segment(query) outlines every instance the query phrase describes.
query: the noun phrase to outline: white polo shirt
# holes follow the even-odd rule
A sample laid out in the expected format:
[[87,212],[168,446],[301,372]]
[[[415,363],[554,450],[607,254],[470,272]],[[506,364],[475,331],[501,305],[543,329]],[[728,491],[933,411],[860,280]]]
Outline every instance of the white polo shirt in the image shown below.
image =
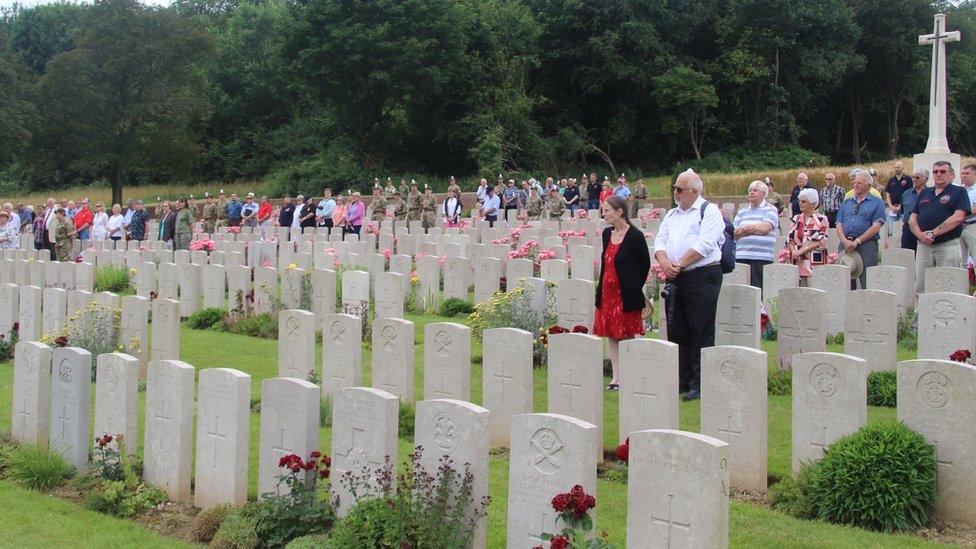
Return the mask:
[[705,201],[700,195],[689,209],[685,210],[679,206],[671,210],[665,215],[655,239],[655,252],[663,250],[670,261],[678,262],[689,249],[693,249],[704,257],[700,260],[684,267],[685,272],[704,266],[719,262],[721,258],[721,247],[725,240],[724,227],[724,219],[719,206],[710,203],[702,220],[700,209]]

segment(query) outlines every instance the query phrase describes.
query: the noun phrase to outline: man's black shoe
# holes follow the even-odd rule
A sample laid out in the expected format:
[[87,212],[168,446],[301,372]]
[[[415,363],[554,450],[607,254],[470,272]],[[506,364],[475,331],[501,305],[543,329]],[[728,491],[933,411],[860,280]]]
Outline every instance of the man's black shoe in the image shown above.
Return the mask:
[[691,401],[701,399],[699,390],[692,390],[682,397],[682,401]]

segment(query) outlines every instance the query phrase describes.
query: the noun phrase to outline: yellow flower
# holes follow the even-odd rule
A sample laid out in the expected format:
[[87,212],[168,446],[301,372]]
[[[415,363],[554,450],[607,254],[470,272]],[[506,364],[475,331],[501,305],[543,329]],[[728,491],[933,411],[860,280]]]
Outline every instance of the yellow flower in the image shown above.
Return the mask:
[[292,270],[297,268],[297,264],[295,263],[289,263],[287,267],[287,269]]
[[532,342],[533,346],[537,344],[538,343],[537,339],[533,339]]
[[137,269],[135,268],[130,268],[129,270],[130,274],[135,275],[137,274]]

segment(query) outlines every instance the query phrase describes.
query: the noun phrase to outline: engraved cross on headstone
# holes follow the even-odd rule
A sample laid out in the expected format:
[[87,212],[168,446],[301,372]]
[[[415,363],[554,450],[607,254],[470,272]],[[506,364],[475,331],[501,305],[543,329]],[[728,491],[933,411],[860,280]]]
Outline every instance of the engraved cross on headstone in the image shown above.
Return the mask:
[[65,441],[66,437],[66,430],[69,419],[67,412],[66,405],[62,405],[62,410],[57,419],[60,423],[60,431],[54,442],[57,443]]
[[675,529],[683,530],[690,533],[690,521],[682,523],[683,522],[678,522],[672,518],[672,501],[674,497],[674,494],[669,494],[668,497],[666,517],[656,517],[652,512],[651,517],[652,524],[657,524],[667,526],[666,537],[666,547],[671,548],[671,542],[672,530]]
[[641,389],[632,391],[632,396],[640,402],[641,415],[640,416],[640,422],[641,426],[646,425],[649,419],[648,414],[648,406],[650,399],[656,399],[657,396],[655,392],[650,392],[647,387],[647,377],[646,375],[642,376]]
[[741,430],[736,430],[732,425],[732,420],[733,414],[727,414],[727,425],[724,429],[720,427],[718,430],[720,433],[740,435],[742,433]]
[[[543,533],[546,533],[547,525],[554,522],[549,513],[545,511],[538,511],[537,521],[530,521],[527,536],[531,546],[536,546],[538,545],[545,546],[541,537]],[[551,534],[555,532],[548,532]]]
[[742,334],[749,333],[751,328],[755,326],[755,322],[743,323],[741,306],[733,303],[730,307],[728,320],[719,322],[720,329],[725,332],[731,334]]
[[575,385],[572,381],[574,378],[574,369],[571,368],[566,376],[567,380],[560,383],[560,387],[566,388],[568,393],[568,397],[567,401],[569,406],[569,410],[572,411],[574,410],[573,405],[573,389],[582,389],[582,385],[577,382]]
[[213,443],[213,450],[211,456],[211,464],[213,469],[216,470],[218,462],[218,445],[221,441],[226,439],[227,435],[220,433],[219,424],[220,416],[216,415],[213,424],[206,434]]
[[941,491],[942,486],[944,481],[943,475],[939,474],[940,467],[948,467],[952,466],[954,462],[944,459],[939,459],[939,440],[933,439],[931,442],[934,447],[934,451],[935,459],[937,466],[937,482]]
[[163,423],[157,426],[157,435],[155,443],[155,449],[159,449],[162,448],[164,439],[169,438],[169,433],[166,432],[169,424],[172,420],[169,413],[168,401],[163,400],[160,406],[161,411],[154,414],[153,419],[158,423]]
[[501,395],[503,404],[507,404],[507,396],[506,385],[510,383],[514,382],[514,376],[508,373],[508,368],[509,364],[508,361],[503,361],[504,371],[501,373],[497,373],[492,376],[498,383],[498,385]]
[[272,445],[272,450],[278,454],[279,459],[285,455],[293,454],[294,452],[292,449],[285,445],[284,439],[284,435],[285,429],[280,427],[279,440],[278,445]]
[[821,426],[821,428],[817,430],[820,431],[821,437],[820,443],[811,441],[811,446],[816,448],[820,448],[821,452],[826,452],[827,443],[826,440],[826,436],[827,426]]

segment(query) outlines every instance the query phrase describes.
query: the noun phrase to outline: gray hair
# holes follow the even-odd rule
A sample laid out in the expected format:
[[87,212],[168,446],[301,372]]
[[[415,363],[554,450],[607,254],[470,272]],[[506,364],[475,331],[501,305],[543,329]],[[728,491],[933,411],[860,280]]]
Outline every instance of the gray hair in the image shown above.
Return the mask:
[[756,188],[762,193],[764,198],[768,196],[768,191],[769,193],[768,187],[763,181],[757,180],[753,180],[749,185],[747,191]]
[[818,206],[820,201],[819,197],[819,193],[814,189],[810,188],[803,188],[798,194],[798,199],[804,199],[813,205],[814,209]]
[[693,169],[690,168],[683,173],[691,175],[690,182],[691,186],[698,191],[700,195],[703,191],[703,182],[700,175],[696,173]]
[[861,168],[853,168],[850,173],[852,183],[857,176],[862,174],[866,176],[866,178],[868,185],[873,185],[874,179],[870,172],[868,170]]
[[929,178],[930,174],[928,169],[924,168],[919,168],[914,171],[913,175],[919,175],[923,177],[927,180]]

